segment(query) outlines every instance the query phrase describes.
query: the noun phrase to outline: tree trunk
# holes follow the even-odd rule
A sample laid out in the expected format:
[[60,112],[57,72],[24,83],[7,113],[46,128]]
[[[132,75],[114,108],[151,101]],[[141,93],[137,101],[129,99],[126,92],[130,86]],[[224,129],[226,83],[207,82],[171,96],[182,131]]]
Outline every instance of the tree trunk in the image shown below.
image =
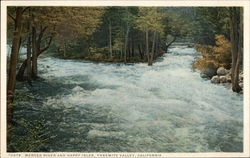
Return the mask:
[[34,27],[32,27],[32,79],[36,80],[38,78],[37,61],[39,55],[44,51],[48,49],[50,45],[52,40],[52,35],[50,38],[49,44],[44,48],[42,49],[40,48],[42,39],[44,34],[44,33],[48,27],[47,26],[43,27],[42,28],[42,24],[40,27],[40,31],[38,35],[38,37],[37,37],[36,33],[36,28]]
[[110,57],[114,56],[113,55],[112,52],[113,54],[112,49],[112,29],[111,22],[109,19],[109,45]]
[[27,74],[27,81],[31,86],[31,79],[32,75],[31,66],[31,35],[30,30],[31,32],[30,25],[31,27],[30,22],[30,20],[28,20],[28,30],[29,34],[28,32],[27,47],[27,72],[26,70]]
[[131,59],[132,55],[132,41],[130,36],[129,45],[129,59]]
[[65,59],[67,55],[66,52],[66,43],[64,43],[63,46],[63,55]]
[[7,91],[7,119],[8,123],[11,123],[13,116],[13,103],[15,90],[16,76],[16,70],[18,59],[19,50],[20,44],[21,32],[22,20],[22,16],[23,8],[21,7],[17,7],[16,10],[15,25],[15,29],[12,44],[11,54],[10,61],[10,68],[8,76]]
[[242,90],[240,86],[239,85],[239,67],[240,59],[242,51],[242,25],[242,19],[243,21],[240,11],[241,10],[235,7],[231,7],[230,10],[230,35],[232,47],[231,53],[232,51],[232,67],[231,71],[232,85],[232,89],[233,91],[238,93],[239,92]]
[[34,27],[32,27],[32,79],[34,79],[34,81],[37,77],[37,52],[38,54],[37,50],[37,46],[36,35],[36,28]]
[[149,66],[152,66],[154,57],[155,46],[156,32],[157,31],[154,31],[153,36],[153,40],[151,53],[149,62],[148,63]]
[[[33,61],[34,61],[33,57],[35,49],[36,49],[36,58],[34,63],[38,64],[37,63],[37,60],[40,54],[41,54],[48,49],[51,43],[52,39],[52,37],[50,37],[50,40],[48,45],[42,49],[40,49],[38,50],[36,45],[36,41],[34,41],[35,35],[33,34],[33,30],[32,33],[32,44],[30,40],[30,42],[32,45],[32,57],[30,57],[30,61],[32,61],[32,66],[31,64],[29,65],[33,67],[30,68],[31,70],[30,69],[31,73],[31,79],[37,79],[33,77],[34,72],[34,68],[33,65],[34,67]],[[27,69],[27,64],[28,58],[25,60],[24,60],[18,72],[17,79],[22,81],[24,80],[24,76],[23,78],[26,67]],[[39,43],[38,43],[39,45],[41,44]]]
[[123,53],[123,46],[121,44],[120,53],[120,58],[122,61]]
[[156,41],[156,46],[155,53],[156,51],[155,55],[156,53],[155,58],[161,55],[160,46],[160,40],[158,35],[157,34]]
[[27,60],[28,59],[24,60],[20,68],[19,69],[18,73],[17,74],[16,79],[19,81],[24,81],[25,80],[24,75],[25,70],[27,66]]
[[147,57],[148,61],[148,64],[150,60],[149,53],[149,46],[148,33],[148,28],[146,28],[146,30],[145,35],[146,33],[145,37],[146,35],[145,39],[146,51],[145,49]]
[[130,42],[128,45],[128,50],[127,48],[128,52],[128,55],[127,56],[129,61],[131,55]]
[[129,28],[128,24],[127,22],[127,26],[125,38],[124,51],[124,61],[126,64],[127,60],[127,52],[128,42]]
[[166,53],[168,49],[171,44],[176,40],[176,36],[174,36],[173,40],[166,45]]
[[143,59],[143,57],[144,57],[141,49],[141,45],[139,43],[138,45],[138,49],[141,59]]
[[[130,27],[129,26],[129,22],[127,21],[126,24],[126,33],[125,37],[124,50],[124,61],[126,64],[127,60],[127,51],[128,41],[129,31]],[[127,20],[128,18],[129,18],[129,14],[128,7],[126,7]]]
[[23,81],[25,80],[24,75],[25,70],[28,70],[26,71],[27,73],[27,80],[30,85],[31,83],[31,40],[30,25],[30,20],[28,20],[27,25],[27,29],[28,33],[26,48],[27,46],[27,59],[23,61],[23,62],[17,74],[16,79],[19,81]]
[[20,52],[22,40],[22,36],[20,36],[19,44],[18,48],[18,52]]
[[133,54],[131,54],[133,58],[135,56],[134,47],[134,41],[132,36],[131,38],[131,46],[132,44],[131,49],[131,53]]

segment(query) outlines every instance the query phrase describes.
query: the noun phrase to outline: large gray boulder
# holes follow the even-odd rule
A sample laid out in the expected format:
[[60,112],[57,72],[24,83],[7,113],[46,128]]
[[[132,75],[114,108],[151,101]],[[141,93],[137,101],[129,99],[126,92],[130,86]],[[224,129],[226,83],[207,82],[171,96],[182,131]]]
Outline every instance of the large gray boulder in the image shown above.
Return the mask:
[[227,77],[225,76],[221,76],[219,77],[220,79],[220,83],[226,83],[227,81]]
[[205,78],[211,78],[215,75],[217,74],[216,71],[218,69],[211,67],[207,67],[206,69],[202,70],[201,69],[202,77]]
[[228,72],[228,70],[227,70],[223,67],[219,67],[217,70],[217,75],[221,76],[225,76]]
[[220,78],[217,74],[216,76],[213,76],[211,80],[212,83],[216,83],[216,84],[220,83]]

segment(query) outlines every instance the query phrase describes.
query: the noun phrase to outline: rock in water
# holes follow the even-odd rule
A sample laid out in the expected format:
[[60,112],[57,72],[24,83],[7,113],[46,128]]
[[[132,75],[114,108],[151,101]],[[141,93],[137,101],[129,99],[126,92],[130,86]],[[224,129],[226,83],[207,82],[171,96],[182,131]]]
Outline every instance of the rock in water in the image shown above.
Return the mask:
[[220,76],[220,83],[226,83],[227,81],[227,77],[225,76]]
[[201,78],[209,78],[209,76],[207,74],[203,73],[200,74]]
[[228,73],[228,69],[227,71],[224,67],[219,67],[217,70],[217,75],[222,76],[226,75]]
[[211,78],[218,73],[216,71],[218,70],[216,68],[212,66],[208,66],[206,69],[202,70],[202,73],[206,75],[208,78]]
[[216,76],[213,76],[211,80],[212,83],[220,83],[220,78],[217,74]]

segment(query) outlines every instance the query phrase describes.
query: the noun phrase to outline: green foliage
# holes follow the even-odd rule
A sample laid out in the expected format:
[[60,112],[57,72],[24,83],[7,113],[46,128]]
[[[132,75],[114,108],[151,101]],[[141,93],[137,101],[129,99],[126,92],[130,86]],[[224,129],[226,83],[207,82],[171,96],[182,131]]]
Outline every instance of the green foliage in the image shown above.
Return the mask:
[[106,58],[108,55],[108,47],[97,48],[95,47],[91,47],[90,50],[91,56],[95,56],[99,58],[102,57],[102,58]]
[[[200,43],[199,44],[216,46],[214,35],[219,33],[229,39],[228,9],[225,7],[127,7],[111,6],[113,7],[30,7],[30,12],[33,26],[37,27],[37,33],[41,32],[40,26],[47,27],[41,46],[44,46],[49,36],[53,36],[51,53],[52,51],[59,56],[65,58],[85,58],[95,54],[91,48],[100,48],[109,47],[106,53],[102,53],[105,58],[112,55],[116,58],[124,59],[124,56],[127,55],[128,60],[136,57],[145,58],[145,32],[147,29],[149,37],[148,44],[151,48],[154,37],[153,34],[156,33],[157,44],[161,43],[160,48],[164,48],[164,42],[167,43],[167,37],[176,37],[179,41]],[[8,38],[12,37],[13,22],[8,17]],[[25,12],[24,17],[24,27],[29,19],[29,12]],[[13,8],[8,7],[8,12],[13,13]],[[23,36],[25,41],[26,34],[24,30]]]
[[167,13],[167,17],[163,20],[166,21],[163,23],[167,26],[165,28],[166,34],[171,36],[178,37],[182,38],[188,35],[188,32],[190,32],[190,26],[189,22],[188,22],[183,18],[179,15],[178,15],[175,13]]
[[193,31],[191,35],[196,43],[212,45],[215,45],[215,41],[214,36],[217,34],[221,34],[227,37],[228,38],[229,33],[228,14],[227,8],[223,7],[199,7],[194,9],[196,16],[196,17],[193,24]]
[[163,23],[163,19],[165,18],[165,14],[159,11],[159,9],[155,7],[139,7],[139,14],[135,22],[136,28],[137,28],[141,31],[145,32],[146,30],[150,31],[154,31],[158,33],[163,36],[164,35],[164,31],[165,25]]
[[60,21],[56,27],[57,33],[56,37],[54,42],[64,51],[66,51],[66,49],[67,45],[71,44],[72,45],[76,43],[80,40],[84,40],[86,44],[87,43],[90,37],[96,30],[101,23],[102,23],[101,18],[104,12],[104,8],[98,7],[64,7],[60,8],[60,14],[58,14],[62,17]]

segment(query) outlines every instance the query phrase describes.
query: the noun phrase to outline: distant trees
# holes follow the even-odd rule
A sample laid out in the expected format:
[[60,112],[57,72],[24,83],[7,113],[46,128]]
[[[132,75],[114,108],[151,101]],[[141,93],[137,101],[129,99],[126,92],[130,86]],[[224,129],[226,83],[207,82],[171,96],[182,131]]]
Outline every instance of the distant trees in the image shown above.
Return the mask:
[[187,37],[189,32],[191,32],[190,27],[190,22],[185,19],[179,15],[175,14],[177,13],[172,13],[167,10],[166,9],[167,13],[167,17],[163,20],[166,22],[164,22],[166,26],[165,29],[165,34],[172,37],[172,39],[171,40],[166,42],[166,49],[168,49],[169,45],[170,47],[172,43],[175,42],[177,38],[183,38]]
[[198,7],[193,9],[194,15],[193,22],[191,22],[192,27],[191,34],[190,34],[192,37],[194,42],[196,43],[210,45],[215,45],[215,35],[218,34],[224,35],[228,40],[229,38],[229,27],[228,23],[229,19],[228,15],[229,15],[226,7]]
[[[152,65],[153,61],[157,56],[161,55],[164,50],[165,44],[165,32],[164,13],[159,8],[145,7],[106,7],[105,12],[102,17],[102,23],[97,31],[93,35],[92,45],[91,50],[91,56],[84,57],[91,60],[95,60],[119,62],[134,62],[147,61],[149,65]],[[144,26],[148,26],[148,31],[145,32]],[[149,12],[145,10],[143,14],[143,8],[145,9],[147,8]],[[149,34],[146,36],[146,32]],[[147,36],[147,42],[145,41]],[[147,19],[143,19],[143,17]]]
[[104,12],[104,8],[100,7],[62,7],[58,9],[60,9],[61,19],[57,25],[56,28],[56,37],[54,41],[55,45],[59,48],[57,49],[63,52],[63,57],[67,58],[67,48],[71,46],[74,46],[79,40],[82,45],[85,41],[86,47],[87,48],[83,51],[87,51],[87,55],[90,55],[90,48],[92,44],[91,39],[92,41],[92,35],[96,30],[101,23],[102,23],[101,18]]
[[[139,16],[136,20],[136,27],[141,31],[145,33],[145,51],[147,56],[148,64],[150,67],[152,65],[155,53],[156,47],[156,42],[157,38],[164,34],[164,23],[163,25],[164,14],[159,11],[158,8],[154,7],[140,7],[139,10]],[[150,44],[149,38],[151,35],[151,51],[149,46]]]
[[[63,58],[73,58],[102,61],[119,62],[143,62],[147,61],[148,65],[152,65],[154,59],[161,55],[177,38],[184,36],[187,31],[185,21],[176,16],[174,19],[172,16],[166,16],[168,12],[165,12],[164,8],[150,7],[86,7],[74,9],[73,13],[68,6],[65,11],[68,17],[62,18],[63,20],[56,26],[56,35],[52,43],[53,49],[49,50],[54,52],[53,54],[57,55]],[[166,35],[171,35],[173,38],[166,47]],[[149,28],[145,33],[145,26]],[[86,32],[86,28],[93,29]],[[143,9],[145,10],[143,14]]]
[[[95,41],[98,43],[94,46],[96,47],[103,48],[107,48],[108,52],[103,54],[103,56],[105,56],[109,59],[113,59],[117,57],[121,60],[126,59],[126,58],[122,56],[125,55],[126,57],[126,53],[123,54],[124,50],[122,49],[126,49],[124,45],[126,33],[127,24],[125,18],[129,15],[129,11],[127,7],[105,7],[105,12],[102,18],[103,23],[100,27],[100,30],[96,32]],[[96,53],[98,52],[94,52],[92,53]]]
[[[102,53],[102,60],[111,61],[128,62],[132,62],[147,61],[148,65],[152,65],[154,59],[160,55],[161,55],[164,50],[165,44],[165,29],[166,24],[164,23],[165,13],[160,9],[156,7],[107,7],[104,15],[103,16],[103,22],[98,31],[94,35],[94,40],[96,48],[96,52],[93,52],[93,54],[98,54]],[[109,53],[102,52],[97,50],[106,49]],[[95,57],[95,55],[92,56]]]

